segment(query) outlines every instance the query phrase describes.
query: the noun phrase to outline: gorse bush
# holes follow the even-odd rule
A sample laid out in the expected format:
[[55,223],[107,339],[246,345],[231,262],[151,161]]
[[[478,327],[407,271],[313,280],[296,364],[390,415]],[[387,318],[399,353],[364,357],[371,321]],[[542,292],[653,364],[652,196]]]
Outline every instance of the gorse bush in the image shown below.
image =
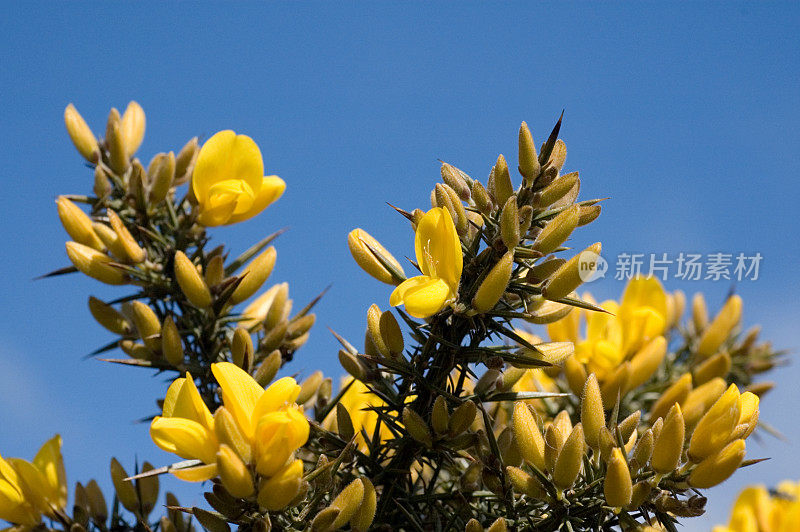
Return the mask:
[[[746,440],[758,427],[760,398],[772,385],[754,378],[779,364],[783,355],[758,339],[758,329],[742,333],[742,299],[733,294],[712,319],[700,294],[692,300],[690,317],[684,318],[685,294],[666,292],[656,278],[631,279],[619,301],[597,302],[577,289],[596,270],[602,245],[581,243],[580,228],[600,216],[600,200],[578,200],[581,182],[578,172],[564,172],[567,145],[558,137],[561,119],[538,149],[525,122],[518,133],[518,178],[500,154],[485,183],[444,162],[428,208],[395,209],[412,230],[405,254],[413,247],[415,260],[405,267],[365,229],[354,229],[346,239],[355,262],[371,277],[390,286],[385,299],[367,308],[364,343],[336,335],[345,379],[313,373],[302,382],[279,374],[306,342],[315,320],[313,300],[301,307],[292,303],[287,282],[264,288],[277,258],[271,234],[237,257],[211,240],[207,228],[251,219],[281,197],[286,185],[278,176],[265,176],[260,149],[250,137],[219,131],[202,145],[193,138],[177,153],[157,153],[145,168],[136,155],[145,133],[145,114],[133,101],[123,114],[111,110],[103,139],[98,139],[71,104],[64,113],[69,136],[94,171],[93,194],[59,196],[58,213],[70,239],[65,246],[71,265],[49,275],[80,273],[123,289],[115,301],[87,300],[93,317],[119,338],[95,351],[103,360],[158,372],[171,380],[149,429],[154,444],[175,456],[175,463],[126,470],[115,458],[110,462],[115,494],[104,495],[94,480],[76,484],[69,498],[58,436],[48,441],[31,461],[0,458],[0,517],[17,529],[190,532],[197,524],[210,531],[241,530],[592,530],[648,528],[674,530],[681,519],[703,514],[706,500],[701,492],[760,460],[746,459]],[[183,507],[171,493],[159,498],[159,478],[164,473],[201,485],[208,507]],[[579,253],[564,246],[568,239],[585,249]]]

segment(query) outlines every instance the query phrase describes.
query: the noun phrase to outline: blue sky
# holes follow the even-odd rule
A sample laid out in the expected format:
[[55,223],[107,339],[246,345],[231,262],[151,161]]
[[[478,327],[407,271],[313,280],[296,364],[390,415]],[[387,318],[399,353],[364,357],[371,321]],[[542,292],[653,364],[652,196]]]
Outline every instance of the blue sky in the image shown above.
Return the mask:
[[[477,2],[459,4],[333,3],[38,3],[7,5],[0,23],[0,173],[3,185],[0,278],[4,303],[0,309],[0,454],[31,458],[39,444],[56,432],[62,433],[70,482],[96,476],[108,487],[107,464],[112,453],[129,466],[136,456],[162,465],[170,459],[151,444],[145,427],[132,421],[151,413],[165,383],[145,372],[82,360],[82,356],[111,338],[91,320],[85,304],[89,294],[109,298],[121,292],[80,277],[33,281],[34,276],[65,265],[64,239],[53,201],[58,194],[89,192],[92,178],[63,131],[62,112],[71,101],[98,132],[109,109],[135,99],[145,107],[149,128],[139,155],[147,161],[156,151],[177,150],[190,138],[230,128],[253,137],[261,146],[267,170],[285,178],[286,196],[259,217],[234,227],[211,230],[214,238],[238,251],[279,227],[291,227],[278,241],[278,263],[271,281],[290,281],[293,300],[305,303],[331,282],[334,286],[318,308],[318,327],[289,370],[305,376],[318,367],[337,378],[336,347],[326,327],[359,340],[369,303],[388,304],[389,289],[359,271],[345,246],[348,230],[361,225],[399,256],[413,254],[409,227],[384,202],[407,208],[426,207],[441,158],[483,179],[500,152],[516,167],[516,128],[526,119],[538,140],[546,136],[562,109],[566,109],[562,135],[569,149],[566,168],[582,172],[583,198],[609,197],[600,220],[575,234],[575,247],[602,239],[606,258],[623,253],[762,253],[759,280],[736,283],[745,300],[745,323],[758,323],[778,347],[797,350],[796,328],[800,315],[797,281],[800,113],[800,11],[796,4],[688,3],[667,7],[647,3],[541,5]],[[725,519],[732,496],[745,482],[800,478],[797,456],[800,430],[793,420],[798,370],[796,364],[774,374],[779,387],[763,401],[762,416],[785,432],[790,442],[748,443],[749,455],[774,457],[711,491],[708,517],[686,521],[688,530],[701,530]],[[734,283],[668,280],[667,288],[705,292],[715,310]],[[624,285],[611,277],[590,286],[596,297],[617,297]],[[201,501],[198,487],[163,479],[189,503]]]

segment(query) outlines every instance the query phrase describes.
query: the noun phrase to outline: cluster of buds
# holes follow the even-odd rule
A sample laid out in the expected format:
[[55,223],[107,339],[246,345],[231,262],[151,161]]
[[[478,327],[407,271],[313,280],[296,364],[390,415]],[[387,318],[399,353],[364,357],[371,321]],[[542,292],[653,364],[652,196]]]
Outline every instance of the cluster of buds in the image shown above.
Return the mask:
[[[508,476],[516,492],[534,507],[546,501],[549,509],[559,516],[559,507],[568,507],[571,502],[595,506],[595,511],[601,513],[600,507],[613,509],[603,518],[610,523],[624,523],[648,514],[699,515],[703,510],[703,500],[691,497],[681,498],[690,488],[708,488],[723,482],[742,465],[745,453],[744,440],[754,431],[758,418],[758,398],[748,391],[740,395],[736,385],[732,385],[703,411],[699,420],[692,424],[687,422],[678,403],[672,404],[664,417],[652,418],[642,426],[641,412],[637,411],[620,421],[616,421],[617,409],[607,418],[600,387],[595,375],[591,374],[585,384],[578,414],[580,421],[573,426],[570,414],[564,409],[551,420],[541,425],[538,413],[527,404],[518,401],[514,406],[512,424],[517,453],[509,452],[504,457]],[[602,479],[602,498],[591,490],[592,479]],[[581,473],[585,482],[578,482]],[[518,466],[527,465],[528,471]]]

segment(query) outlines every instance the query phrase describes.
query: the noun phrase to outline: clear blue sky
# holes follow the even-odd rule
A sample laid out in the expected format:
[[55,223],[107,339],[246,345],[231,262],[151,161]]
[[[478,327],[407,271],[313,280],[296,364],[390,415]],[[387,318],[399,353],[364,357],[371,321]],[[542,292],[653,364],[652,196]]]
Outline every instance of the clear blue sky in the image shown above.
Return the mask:
[[[798,222],[800,122],[800,10],[796,4],[686,3],[666,8],[651,4],[574,4],[566,6],[479,3],[449,4],[349,3],[336,9],[329,3],[242,4],[25,2],[5,6],[0,25],[0,173],[3,185],[0,278],[0,454],[29,458],[54,431],[62,433],[70,483],[96,476],[108,487],[107,464],[112,453],[131,466],[135,456],[163,465],[171,459],[151,444],[145,427],[132,421],[155,411],[153,399],[164,392],[164,381],[137,370],[82,360],[82,356],[111,338],[91,320],[85,304],[88,294],[111,297],[121,292],[84,278],[32,281],[37,275],[65,265],[64,239],[53,201],[58,194],[89,192],[92,179],[64,132],[62,109],[72,101],[98,132],[109,109],[136,98],[147,111],[148,128],[140,157],[182,146],[190,137],[229,128],[252,136],[261,146],[268,171],[282,176],[289,187],[280,202],[255,219],[230,228],[212,230],[213,237],[239,251],[280,226],[292,229],[278,240],[278,262],[272,281],[290,281],[293,300],[304,303],[331,282],[334,288],[318,307],[318,325],[290,371],[305,375],[318,368],[337,378],[336,347],[327,326],[357,341],[363,336],[365,310],[374,301],[386,307],[389,291],[356,268],[346,247],[346,233],[362,225],[399,256],[413,253],[409,227],[383,203],[425,208],[442,158],[484,179],[499,152],[516,161],[516,128],[526,119],[538,140],[546,135],[563,107],[566,111],[562,134],[569,151],[566,168],[581,170],[584,198],[610,196],[599,221],[576,235],[574,246],[603,240],[607,258],[622,253],[762,253],[760,279],[739,283],[747,324],[759,323],[778,346],[798,350]],[[785,431],[791,442],[748,443],[750,457],[773,456],[711,492],[709,518],[686,521],[688,530],[701,530],[725,519],[732,496],[746,481],[800,478],[796,413],[798,366],[775,372],[779,387],[763,401],[762,417]],[[671,280],[667,288],[705,292],[716,309],[732,284]],[[594,283],[590,290],[599,297],[617,296],[624,285],[612,278]],[[199,487],[163,479],[190,503],[200,501]]]

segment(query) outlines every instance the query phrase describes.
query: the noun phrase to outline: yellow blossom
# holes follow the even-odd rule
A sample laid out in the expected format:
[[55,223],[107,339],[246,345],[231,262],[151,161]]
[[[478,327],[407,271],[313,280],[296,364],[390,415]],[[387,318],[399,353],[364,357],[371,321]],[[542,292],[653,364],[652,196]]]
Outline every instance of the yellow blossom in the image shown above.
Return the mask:
[[66,477],[61,452],[61,437],[57,435],[43,444],[31,463],[17,458],[0,459],[0,518],[14,524],[24,527],[33,527],[39,523],[43,515],[54,519],[56,511],[65,509],[67,501]]
[[[342,381],[342,388],[349,386],[339,402],[348,410],[356,436],[356,443],[360,451],[367,452],[369,447],[363,435],[363,431],[372,438],[379,422],[379,416],[374,409],[385,407],[386,403],[371,391],[361,381],[348,377]],[[382,442],[394,437],[393,433],[385,423],[380,423],[378,434]],[[327,430],[331,430],[336,419],[336,411],[329,414],[322,424]]]
[[231,129],[215,133],[201,148],[192,174],[192,190],[198,203],[199,213],[198,221],[205,226],[227,225],[246,220],[258,214],[282,195],[285,188],[285,182],[277,176],[264,176],[264,167],[260,149],[252,139],[245,135],[236,135]]
[[408,279],[400,284],[391,294],[390,302],[393,307],[404,303],[409,314],[418,318],[425,318],[437,313],[456,299],[463,266],[463,258],[459,239],[452,219],[448,211],[442,208],[433,208],[424,215],[418,223],[415,238],[415,253],[422,275]]
[[[628,283],[620,303],[612,300],[606,301],[599,305],[605,312],[584,311],[576,309],[560,320],[548,325],[548,333],[552,341],[571,341],[576,344],[575,355],[578,361],[586,365],[589,373],[595,373],[601,382],[611,375],[620,364],[633,358],[647,343],[663,334],[667,323],[667,296],[658,280],[654,278],[636,277]],[[583,315],[586,321],[585,336],[580,338],[580,320]],[[583,299],[593,302],[588,293]]]

